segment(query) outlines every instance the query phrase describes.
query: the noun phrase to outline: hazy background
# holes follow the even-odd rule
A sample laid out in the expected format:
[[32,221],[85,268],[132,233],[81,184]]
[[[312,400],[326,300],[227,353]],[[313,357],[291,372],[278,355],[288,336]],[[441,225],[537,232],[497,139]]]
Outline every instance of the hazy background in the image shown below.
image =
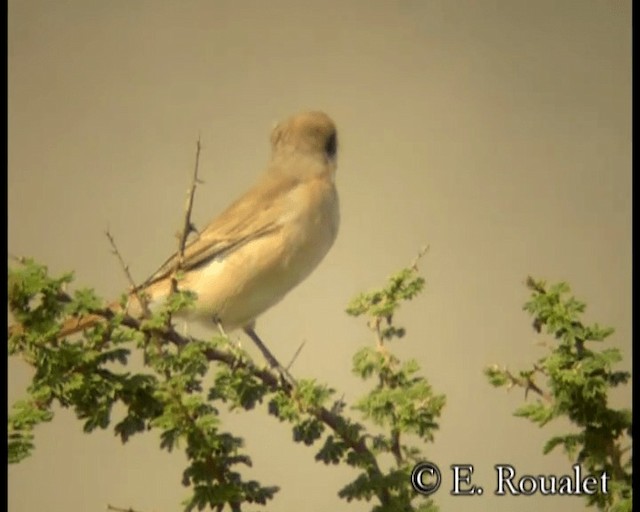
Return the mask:
[[[356,292],[382,284],[388,275],[410,262],[423,244],[431,247],[421,266],[427,281],[426,293],[406,307],[398,319],[409,331],[398,352],[418,359],[435,390],[448,396],[438,435],[425,452],[446,471],[451,463],[475,464],[474,482],[486,486],[479,498],[451,498],[449,471],[436,498],[443,511],[585,510],[583,498],[513,498],[493,496],[495,463],[512,463],[520,473],[567,473],[571,462],[561,453],[542,456],[543,441],[567,427],[556,422],[543,430],[511,415],[524,393],[491,389],[481,371],[495,361],[517,370],[544,354],[521,306],[529,294],[522,283],[528,274],[553,281],[566,280],[588,305],[587,320],[617,327],[611,342],[622,350],[628,370],[631,358],[631,2],[619,0],[387,1],[59,1],[9,0],[9,136],[9,251],[45,262],[53,273],[75,269],[78,286],[90,286],[109,299],[128,287],[103,233],[109,226],[136,279],[143,280],[175,247],[198,134],[202,137],[201,176],[206,183],[197,191],[194,220],[201,227],[254,181],[268,160],[268,133],[275,122],[301,109],[323,109],[337,121],[340,139],[338,185],[342,203],[342,223],[337,243],[314,274],[259,321],[259,331],[277,355],[287,361],[303,339],[307,342],[294,368],[295,375],[319,378],[354,398],[365,388],[350,375],[352,353],[372,339],[362,322],[346,316],[343,308]],[[37,429],[35,456],[9,469],[9,511],[85,512],[105,510],[108,504],[148,512],[176,511],[188,491],[180,485],[183,455],[160,452],[157,434],[137,436],[125,447],[109,431],[87,436],[69,411],[59,411],[53,422]],[[290,428],[261,412],[225,415],[227,425],[244,435],[255,465],[248,475],[282,488],[269,511],[370,510],[371,504],[346,504],[335,495],[354,473],[313,462],[314,449],[292,444]],[[9,402],[21,396],[31,373],[23,362],[9,361]],[[629,389],[614,395],[614,406],[631,406]]]

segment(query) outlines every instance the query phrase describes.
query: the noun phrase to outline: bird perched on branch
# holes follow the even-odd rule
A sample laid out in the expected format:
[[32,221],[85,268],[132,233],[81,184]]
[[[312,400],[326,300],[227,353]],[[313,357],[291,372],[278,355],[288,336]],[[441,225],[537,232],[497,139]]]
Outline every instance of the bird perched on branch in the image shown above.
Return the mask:
[[[330,249],[336,237],[339,224],[339,205],[335,182],[337,147],[337,131],[334,123],[324,112],[312,111],[297,114],[276,125],[271,134],[271,158],[264,173],[254,186],[234,202],[185,245],[179,270],[182,276],[177,283],[178,289],[196,292],[197,298],[194,306],[174,315],[189,321],[198,321],[213,326],[218,325],[228,331],[241,327],[261,347],[254,328],[256,318],[279,301],[314,270]],[[130,294],[127,312],[130,316],[141,317],[147,304],[151,311],[170,294],[179,256],[177,251],[148,279]],[[68,319],[62,327],[61,337],[83,330],[103,319],[97,315],[88,315],[83,317]],[[110,308],[121,308],[114,304]]]

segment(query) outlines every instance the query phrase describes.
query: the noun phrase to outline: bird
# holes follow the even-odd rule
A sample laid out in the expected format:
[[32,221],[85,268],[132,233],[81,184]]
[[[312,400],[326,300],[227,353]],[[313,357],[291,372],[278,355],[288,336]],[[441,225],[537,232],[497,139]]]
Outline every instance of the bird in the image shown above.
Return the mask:
[[[339,200],[335,182],[338,144],[337,131],[334,121],[323,111],[305,111],[293,115],[276,124],[271,133],[271,155],[265,170],[254,186],[228,206],[185,245],[180,268],[181,276],[177,283],[178,290],[194,292],[196,296],[194,305],[174,314],[178,319],[218,327],[225,333],[241,328],[258,346],[273,367],[278,363],[268,352],[255,332],[256,318],[280,301],[319,265],[336,240],[340,221]],[[149,278],[129,293],[126,314],[140,319],[148,309],[152,311],[162,304],[172,291],[172,283],[180,254],[176,251]],[[89,315],[65,320],[59,336],[66,336],[86,329],[103,320],[99,315]],[[108,307],[114,310],[123,307],[114,303]]]

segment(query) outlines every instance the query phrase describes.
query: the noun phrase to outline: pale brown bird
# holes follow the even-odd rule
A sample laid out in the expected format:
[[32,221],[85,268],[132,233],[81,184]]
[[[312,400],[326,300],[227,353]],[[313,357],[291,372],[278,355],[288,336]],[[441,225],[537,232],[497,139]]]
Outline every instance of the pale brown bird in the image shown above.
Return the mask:
[[[255,185],[206,226],[185,248],[181,270],[184,276],[178,283],[178,289],[194,291],[197,295],[195,306],[174,315],[189,321],[199,321],[213,327],[217,324],[227,331],[242,328],[263,350],[254,330],[256,318],[279,301],[315,269],[335,241],[339,224],[339,203],[335,183],[337,147],[337,134],[335,124],[324,112],[312,111],[297,114],[275,126],[271,134],[272,154],[266,171]],[[167,259],[163,265],[130,296],[127,314],[140,318],[144,311],[137,297],[143,294],[148,296],[149,309],[153,310],[170,293],[172,276],[176,268],[177,252]],[[102,319],[96,315],[67,320],[60,336],[86,329]]]

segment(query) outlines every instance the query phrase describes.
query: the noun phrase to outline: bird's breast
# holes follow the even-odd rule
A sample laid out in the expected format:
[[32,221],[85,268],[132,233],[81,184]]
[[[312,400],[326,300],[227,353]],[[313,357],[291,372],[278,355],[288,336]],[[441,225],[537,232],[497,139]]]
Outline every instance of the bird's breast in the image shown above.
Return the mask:
[[[244,282],[243,286],[238,286],[234,301],[238,306],[233,306],[230,301],[227,311],[227,318],[237,324],[245,325],[269,308],[277,303],[315,269],[327,253],[336,239],[339,223],[339,205],[336,190],[332,183],[319,180],[319,183],[306,183],[293,188],[289,191],[284,201],[278,224],[278,229],[271,234],[251,242],[243,252],[244,256],[238,254],[239,262],[235,266],[245,268],[250,275]],[[240,310],[243,315],[236,315]]]
[[326,180],[316,180],[306,186],[302,185],[293,189],[290,193],[288,202],[291,208],[285,214],[282,225],[283,229],[284,242],[291,250],[283,252],[283,263],[291,274],[299,279],[304,279],[322,260],[333,244],[337,236],[339,224],[339,202],[334,184]]

